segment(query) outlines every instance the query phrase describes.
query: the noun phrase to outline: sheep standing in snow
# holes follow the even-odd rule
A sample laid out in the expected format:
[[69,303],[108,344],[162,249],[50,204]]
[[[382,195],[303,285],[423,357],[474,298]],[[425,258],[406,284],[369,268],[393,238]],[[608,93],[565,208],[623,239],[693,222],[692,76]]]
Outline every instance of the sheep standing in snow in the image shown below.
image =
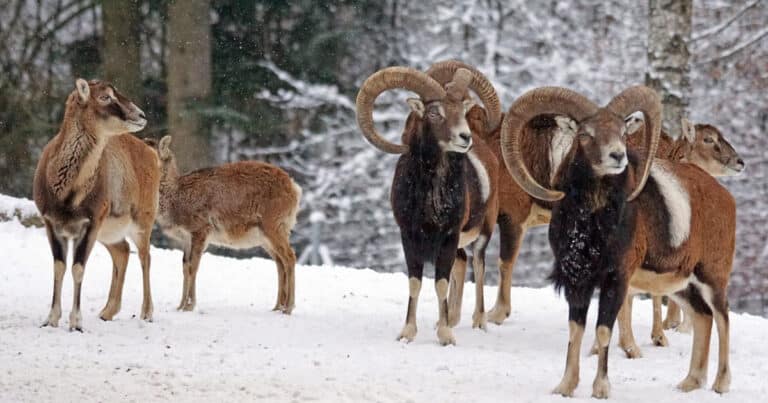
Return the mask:
[[[464,68],[456,69],[450,82],[444,86],[421,71],[403,67],[389,67],[374,73],[363,84],[359,92],[356,105],[358,122],[363,134],[370,143],[385,152],[402,154],[397,164],[392,187],[391,202],[395,218],[400,229],[409,277],[409,295],[406,323],[398,338],[410,341],[416,336],[416,310],[424,266],[434,265],[439,317],[437,331],[439,342],[444,345],[455,343],[449,320],[449,313],[459,314],[455,308],[449,309],[448,293],[450,276],[452,288],[450,305],[456,307],[464,279],[455,277],[454,264],[466,265],[466,256],[462,248],[475,241],[475,255],[483,254],[493,232],[498,208],[496,193],[498,162],[482,140],[473,139],[465,115],[472,102],[467,99],[467,88],[473,89],[487,106],[499,103],[494,94],[483,90],[482,81],[474,72]],[[421,97],[407,100],[412,110],[406,121],[402,144],[394,144],[384,139],[374,128],[372,112],[375,100],[383,92],[395,88],[403,88],[414,92]],[[473,326],[485,327],[485,316],[480,293],[473,317]],[[478,292],[482,293],[483,265],[475,267],[479,283]],[[499,119],[498,109],[492,118]]]
[[286,172],[272,165],[254,161],[242,161],[194,171],[183,175],[179,174],[175,158],[170,149],[171,136],[165,136],[157,145],[161,163],[160,198],[158,222],[165,235],[181,243],[183,251],[183,268],[184,282],[179,310],[192,311],[196,303],[196,278],[201,257],[207,246],[211,244],[237,249],[261,247],[276,261],[278,282],[277,301],[273,309],[289,315],[295,306],[295,270],[296,256],[289,242],[290,233],[295,223],[302,191]]
[[[729,192],[711,176],[696,166],[653,159],[659,142],[662,103],[654,92],[644,86],[628,88],[602,109],[578,93],[563,88],[549,87],[530,91],[516,100],[504,120],[501,143],[505,162],[510,173],[525,191],[537,198],[554,203],[549,238],[556,259],[552,277],[557,288],[564,290],[569,306],[569,340],[565,373],[554,392],[570,397],[578,384],[580,349],[588,309],[594,288],[601,288],[596,332],[599,345],[598,370],[593,386],[593,397],[607,398],[610,388],[607,373],[608,349],[613,325],[629,288],[659,295],[669,295],[693,314],[694,334],[691,364],[688,375],[678,386],[686,392],[701,387],[706,383],[711,325],[714,317],[719,337],[719,363],[713,390],[722,393],[728,391],[730,383],[727,287],[735,248],[735,202]],[[520,138],[521,129],[533,118],[542,114],[564,115],[570,118],[576,137],[564,156],[563,165],[553,182],[555,190],[543,187],[531,176],[522,160]],[[625,116],[640,110],[646,117],[646,152],[639,163],[633,153],[627,155]]]

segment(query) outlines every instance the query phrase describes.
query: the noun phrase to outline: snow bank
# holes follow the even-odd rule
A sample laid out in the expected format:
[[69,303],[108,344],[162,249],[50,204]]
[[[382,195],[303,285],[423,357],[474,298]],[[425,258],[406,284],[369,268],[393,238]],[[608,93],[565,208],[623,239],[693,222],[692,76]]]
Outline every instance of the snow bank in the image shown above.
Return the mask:
[[16,219],[26,226],[42,226],[43,224],[36,207],[33,201],[23,198],[16,198],[0,194],[0,221],[8,221],[14,219]]
[[[181,252],[152,248],[152,279],[156,321],[148,324],[136,318],[141,304],[141,278],[137,255],[131,254],[121,311],[113,322],[101,322],[97,315],[107,298],[111,265],[106,249],[96,246],[86,269],[82,301],[85,333],[70,333],[66,329],[72,292],[69,274],[64,282],[62,328],[38,328],[47,315],[51,296],[52,266],[43,230],[9,222],[0,223],[0,373],[0,401],[147,401],[172,400],[181,401],[356,402],[365,401],[388,402],[462,401],[569,402],[589,401],[597,360],[593,357],[582,358],[581,382],[572,401],[548,394],[562,374],[567,343],[567,305],[549,289],[512,289],[513,313],[503,327],[490,324],[487,332],[470,329],[473,287],[466,288],[462,323],[455,330],[457,346],[438,347],[433,326],[437,318],[436,298],[429,280],[423,288],[418,311],[419,335],[411,345],[395,341],[406,313],[407,280],[404,274],[379,274],[372,271],[325,267],[297,267],[297,306],[292,317],[271,312],[276,290],[276,272],[272,261],[260,259],[237,260],[205,254],[198,280],[198,311],[175,312],[181,292]],[[732,392],[722,397],[707,389],[684,394],[674,389],[688,369],[691,336],[669,332],[670,348],[657,348],[649,345],[651,307],[648,301],[635,302],[635,330],[645,358],[629,361],[612,342],[610,368],[614,402],[737,402],[762,401],[768,392],[765,375],[768,370],[768,345],[763,341],[768,333],[768,321],[748,315],[732,315]],[[593,337],[594,308],[582,351],[587,351]],[[717,339],[713,337],[709,383],[714,378]],[[487,301],[496,291],[487,287]]]

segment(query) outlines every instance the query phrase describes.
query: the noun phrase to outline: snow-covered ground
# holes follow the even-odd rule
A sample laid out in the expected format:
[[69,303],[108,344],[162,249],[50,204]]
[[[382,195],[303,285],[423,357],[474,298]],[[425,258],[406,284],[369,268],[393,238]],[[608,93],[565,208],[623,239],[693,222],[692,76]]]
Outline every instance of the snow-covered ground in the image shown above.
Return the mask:
[[[503,326],[490,325],[487,332],[470,329],[474,289],[466,288],[462,323],[455,330],[457,346],[439,347],[433,327],[438,315],[431,280],[423,286],[418,313],[419,335],[411,345],[394,341],[406,314],[407,280],[404,274],[380,274],[369,270],[323,267],[297,267],[297,306],[291,317],[271,312],[276,290],[276,274],[272,261],[257,259],[241,260],[205,255],[198,279],[198,310],[192,313],[175,311],[181,293],[181,252],[152,249],[152,280],[155,311],[153,324],[137,319],[141,300],[140,270],[136,254],[131,255],[121,312],[113,322],[103,322],[96,316],[106,301],[111,270],[108,252],[97,245],[87,266],[83,288],[84,334],[66,331],[72,290],[69,272],[64,283],[64,310],[59,328],[39,328],[49,309],[52,284],[52,266],[44,231],[11,222],[0,223],[0,401],[181,401],[356,402],[360,401],[393,402],[512,401],[516,402],[579,401],[589,399],[597,358],[582,357],[581,382],[572,401],[548,394],[562,376],[567,340],[566,303],[550,289],[513,289],[513,314]],[[733,368],[732,392],[722,397],[707,389],[684,394],[674,388],[687,372],[691,336],[669,332],[670,348],[650,346],[650,302],[635,302],[635,330],[645,358],[629,361],[613,342],[609,363],[613,402],[765,402],[768,367],[768,320],[748,315],[732,315],[731,359]],[[716,340],[713,336],[709,384],[716,365]],[[491,305],[496,289],[487,287],[486,306]],[[594,331],[588,330],[582,351],[588,350]]]

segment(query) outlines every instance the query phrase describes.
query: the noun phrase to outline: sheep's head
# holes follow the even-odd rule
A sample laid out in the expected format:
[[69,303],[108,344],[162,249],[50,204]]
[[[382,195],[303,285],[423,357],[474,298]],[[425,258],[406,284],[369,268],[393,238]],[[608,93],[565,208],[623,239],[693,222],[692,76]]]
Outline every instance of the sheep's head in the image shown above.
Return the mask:
[[97,135],[108,136],[116,135],[128,132],[137,132],[143,129],[147,123],[144,112],[126,97],[119,93],[115,87],[109,83],[96,80],[87,81],[83,79],[77,79],[75,89],[68,98],[67,109],[75,108],[74,111],[79,114],[80,121],[88,125]]
[[[693,163],[711,175],[717,177],[739,175],[745,168],[745,163],[738,153],[716,127],[706,124],[694,124],[684,117],[681,122],[682,134],[676,142],[682,144],[673,157],[679,161]],[[627,122],[627,131],[630,135],[642,127],[644,123],[641,116],[633,115]]]
[[698,124],[694,126],[686,120],[683,125],[683,129],[686,141],[690,144],[690,149],[684,156],[683,161],[689,162],[695,164],[714,176],[731,176],[740,174],[745,168],[745,162],[717,128],[711,125],[705,124]]
[[[455,68],[451,73],[451,80],[444,85],[428,75],[415,69],[403,67],[389,67],[374,73],[362,85],[357,98],[357,120],[363,134],[370,143],[383,151],[391,153],[407,153],[410,140],[409,130],[416,124],[419,133],[432,135],[445,152],[453,152],[466,153],[472,146],[472,135],[465,114],[474,104],[467,90],[479,91],[477,74],[465,68]],[[407,121],[403,139],[405,144],[397,144],[387,141],[375,130],[372,115],[375,99],[383,92],[395,88],[402,88],[415,92],[420,98],[408,98],[408,103],[412,111]]]
[[[557,201],[565,194],[542,187],[530,174],[523,161],[519,138],[523,128],[531,119],[543,114],[558,115],[557,122],[561,130],[578,138],[572,147],[578,147],[591,166],[592,170],[597,177],[623,173],[627,166],[626,146],[625,137],[627,130],[626,118],[635,111],[642,111],[647,122],[645,133],[647,155],[654,156],[658,145],[660,133],[661,106],[660,99],[653,90],[641,85],[627,89],[612,99],[609,104],[602,108],[576,92],[564,88],[546,87],[532,90],[518,98],[511,107],[503,122],[501,147],[504,160],[511,175],[523,189],[534,197],[548,201]],[[653,158],[645,156],[640,179],[636,187],[628,197],[628,201],[633,200],[642,190],[649,174]]]

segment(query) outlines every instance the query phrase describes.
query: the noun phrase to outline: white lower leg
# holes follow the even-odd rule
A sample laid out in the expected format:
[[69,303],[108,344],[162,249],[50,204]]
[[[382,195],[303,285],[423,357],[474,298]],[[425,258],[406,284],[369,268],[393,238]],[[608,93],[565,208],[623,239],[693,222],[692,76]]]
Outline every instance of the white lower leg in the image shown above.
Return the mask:
[[416,310],[422,281],[412,276],[409,280],[409,300],[407,310],[406,322],[397,340],[404,340],[408,342],[413,341],[417,333],[416,318]]
[[66,268],[65,262],[56,260],[54,263],[54,287],[51,308],[47,320],[44,324],[44,326],[48,326],[57,327],[60,319],[62,310],[61,307],[61,293],[63,278]]
[[573,396],[573,392],[579,383],[579,371],[580,349],[584,331],[584,327],[573,321],[569,321],[569,340],[566,363],[566,366],[563,377],[559,385],[552,392],[567,397]]
[[438,303],[439,316],[437,328],[437,333],[438,339],[441,345],[455,344],[455,340],[453,336],[452,331],[448,324],[448,303],[447,299],[449,282],[445,279],[441,279],[435,282],[435,286]]
[[82,317],[80,307],[81,286],[84,275],[84,267],[78,263],[73,265],[72,270],[72,274],[74,286],[73,304],[69,319],[70,325],[70,330],[82,330]]
[[607,373],[608,349],[611,337],[611,329],[603,325],[597,327],[598,357],[598,369],[596,377],[593,383],[593,392],[592,396],[596,398],[608,398],[610,391],[610,384]]

